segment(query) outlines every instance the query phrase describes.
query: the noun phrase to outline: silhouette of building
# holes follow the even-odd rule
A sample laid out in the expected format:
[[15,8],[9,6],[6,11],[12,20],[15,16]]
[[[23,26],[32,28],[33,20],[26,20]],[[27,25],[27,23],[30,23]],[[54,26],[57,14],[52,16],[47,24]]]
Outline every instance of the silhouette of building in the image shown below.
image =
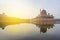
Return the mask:
[[47,14],[46,10],[42,10],[40,13],[41,16],[46,16]]
[[50,13],[47,13],[46,10],[42,9],[44,10],[40,10],[40,13],[36,18],[32,19],[32,23],[36,23],[45,24],[50,24],[55,23],[55,20],[53,15],[50,15]]

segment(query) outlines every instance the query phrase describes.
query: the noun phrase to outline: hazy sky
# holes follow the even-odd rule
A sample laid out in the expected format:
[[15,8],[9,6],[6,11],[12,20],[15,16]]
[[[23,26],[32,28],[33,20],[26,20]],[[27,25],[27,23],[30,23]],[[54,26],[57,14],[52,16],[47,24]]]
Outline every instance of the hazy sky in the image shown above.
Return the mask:
[[40,9],[44,9],[49,13],[53,14],[55,17],[56,18],[60,18],[59,15],[60,17],[60,0],[0,0],[0,13],[1,13],[5,12],[6,14],[6,15],[14,17],[25,18],[33,18],[37,16],[38,16]]

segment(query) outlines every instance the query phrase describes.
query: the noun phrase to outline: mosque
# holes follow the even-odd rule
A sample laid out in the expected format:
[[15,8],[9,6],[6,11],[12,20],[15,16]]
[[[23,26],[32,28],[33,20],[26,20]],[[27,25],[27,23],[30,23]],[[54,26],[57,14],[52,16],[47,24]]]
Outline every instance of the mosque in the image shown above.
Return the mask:
[[53,15],[50,15],[50,13],[47,13],[46,10],[42,9],[44,10],[40,10],[40,14],[35,18],[33,18],[31,22],[33,23],[44,24],[51,24],[55,23],[55,20]]

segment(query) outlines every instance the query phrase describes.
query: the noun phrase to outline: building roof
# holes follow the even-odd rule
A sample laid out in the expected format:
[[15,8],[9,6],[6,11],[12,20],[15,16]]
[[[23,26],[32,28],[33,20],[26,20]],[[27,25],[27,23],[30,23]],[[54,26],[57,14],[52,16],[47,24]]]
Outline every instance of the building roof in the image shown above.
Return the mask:
[[47,15],[46,9],[45,11],[44,8],[41,12],[41,15]]

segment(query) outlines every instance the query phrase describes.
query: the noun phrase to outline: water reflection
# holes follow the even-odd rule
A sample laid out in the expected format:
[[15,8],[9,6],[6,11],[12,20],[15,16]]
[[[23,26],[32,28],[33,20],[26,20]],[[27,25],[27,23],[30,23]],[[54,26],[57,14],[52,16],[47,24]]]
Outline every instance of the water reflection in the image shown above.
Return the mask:
[[36,24],[39,29],[40,27],[40,34],[41,32],[46,33],[48,31],[46,30],[54,27],[54,24],[41,24],[43,25],[39,24]]
[[0,24],[0,28],[4,29],[7,25]]
[[1,23],[3,22],[0,23],[0,28],[5,29],[6,26],[10,25],[21,24],[19,23],[15,23],[11,22],[13,23],[5,22]]
[[[40,28],[40,33],[43,32],[41,33],[46,33],[47,31],[47,29],[53,28],[54,24],[40,24],[36,23],[35,25],[39,28]],[[15,24],[14,25],[19,23],[11,23],[7,24],[9,23],[2,24],[4,23],[0,23],[0,28],[5,29],[5,28],[7,25],[11,25]],[[28,24],[29,24],[29,23],[28,22]]]
[[[9,39],[7,38],[11,39],[15,39],[18,38],[16,39],[24,38],[29,36],[33,36],[39,34],[40,35],[43,33],[46,33],[48,31],[46,30],[54,27],[54,24],[41,24],[35,23],[37,24],[29,23],[20,23],[22,24],[16,23],[6,23],[2,24],[4,23],[0,23],[0,27],[1,28],[4,29],[2,33],[4,34],[2,38],[3,39],[4,38]],[[0,33],[1,33],[2,30],[0,29]],[[1,36],[0,35],[0,39],[2,35],[0,34]],[[5,36],[6,36],[6,37],[5,38]],[[41,33],[41,34],[40,34],[40,33]]]

